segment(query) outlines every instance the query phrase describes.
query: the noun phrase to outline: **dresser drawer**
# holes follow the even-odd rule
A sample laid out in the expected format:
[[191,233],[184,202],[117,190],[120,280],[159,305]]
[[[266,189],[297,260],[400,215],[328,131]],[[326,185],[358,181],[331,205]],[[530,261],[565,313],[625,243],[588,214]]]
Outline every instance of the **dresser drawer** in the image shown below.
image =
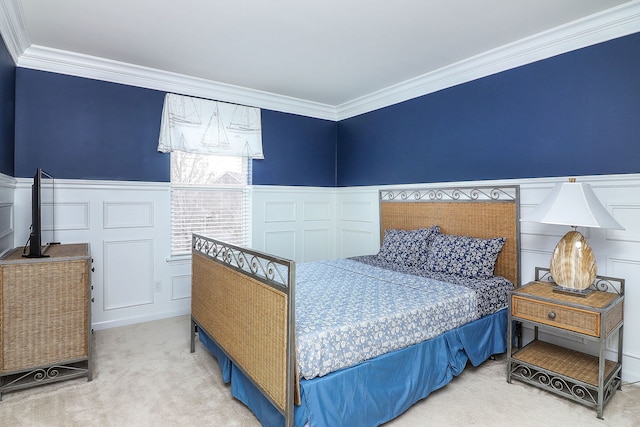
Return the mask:
[[512,298],[512,316],[580,333],[596,337],[600,337],[600,313],[596,311],[591,311],[569,307],[562,305],[539,301],[525,297],[514,295]]

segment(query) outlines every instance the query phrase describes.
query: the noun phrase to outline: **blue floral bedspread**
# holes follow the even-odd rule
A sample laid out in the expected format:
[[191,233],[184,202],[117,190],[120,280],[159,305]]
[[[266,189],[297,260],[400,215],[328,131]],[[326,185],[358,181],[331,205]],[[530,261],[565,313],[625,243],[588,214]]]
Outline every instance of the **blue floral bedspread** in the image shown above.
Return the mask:
[[466,287],[472,290],[476,293],[478,315],[482,317],[496,312],[503,308],[508,306],[510,292],[514,287],[512,283],[504,277],[498,276],[493,276],[485,279],[479,278],[472,278],[438,272],[431,271],[424,265],[416,267],[410,267],[385,261],[382,257],[375,255],[361,256],[349,258],[352,260],[390,270],[431,278],[440,281],[455,284]]
[[385,353],[429,339],[481,317],[478,309],[477,292],[470,287],[447,283],[435,279],[393,270],[350,259],[340,259],[320,262],[298,264],[296,272],[296,327],[299,371],[302,378],[310,379],[340,369],[354,365]]

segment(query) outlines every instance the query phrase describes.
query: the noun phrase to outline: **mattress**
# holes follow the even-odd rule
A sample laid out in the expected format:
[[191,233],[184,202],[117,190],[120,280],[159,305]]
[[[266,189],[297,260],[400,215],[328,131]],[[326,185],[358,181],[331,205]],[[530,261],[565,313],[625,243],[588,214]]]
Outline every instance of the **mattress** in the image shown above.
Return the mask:
[[419,343],[456,328],[506,306],[506,298],[495,298],[490,290],[496,290],[495,294],[504,293],[507,297],[511,284],[507,281],[490,279],[469,281],[461,280],[457,283],[448,283],[439,279],[454,280],[449,277],[434,277],[414,271],[401,271],[377,265],[373,256],[366,259],[342,259],[298,264],[296,272],[296,325],[298,366],[301,378],[310,379],[361,363],[374,357]]

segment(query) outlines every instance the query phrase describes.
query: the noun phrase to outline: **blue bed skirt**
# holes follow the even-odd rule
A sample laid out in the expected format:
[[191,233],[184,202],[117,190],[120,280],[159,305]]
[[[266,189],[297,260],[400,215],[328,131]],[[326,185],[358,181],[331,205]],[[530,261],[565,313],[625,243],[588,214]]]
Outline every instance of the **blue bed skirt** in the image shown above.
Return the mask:
[[[476,367],[492,355],[504,353],[507,345],[506,336],[508,317],[506,308],[498,312],[475,321],[427,341],[377,357],[369,361],[310,380],[300,380],[302,405],[295,407],[295,425],[301,427],[308,424],[313,427],[330,426],[376,426],[395,418],[407,410],[412,405],[445,385],[462,372],[468,361]],[[203,330],[199,330],[200,341],[217,358],[225,383],[231,382],[232,395],[249,407],[264,426],[279,427],[284,425],[284,417],[228,358]]]

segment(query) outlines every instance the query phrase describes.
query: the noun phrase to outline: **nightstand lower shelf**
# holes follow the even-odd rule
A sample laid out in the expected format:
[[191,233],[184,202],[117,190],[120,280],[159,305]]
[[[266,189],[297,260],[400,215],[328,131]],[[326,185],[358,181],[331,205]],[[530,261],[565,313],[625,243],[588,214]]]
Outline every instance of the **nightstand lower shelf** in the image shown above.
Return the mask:
[[571,399],[591,407],[599,409],[599,418],[603,407],[621,385],[621,364],[609,360],[605,360],[603,384],[602,388],[598,387],[599,358],[576,351],[557,346],[543,341],[533,341],[525,347],[511,356],[509,370],[509,379],[517,379]]

